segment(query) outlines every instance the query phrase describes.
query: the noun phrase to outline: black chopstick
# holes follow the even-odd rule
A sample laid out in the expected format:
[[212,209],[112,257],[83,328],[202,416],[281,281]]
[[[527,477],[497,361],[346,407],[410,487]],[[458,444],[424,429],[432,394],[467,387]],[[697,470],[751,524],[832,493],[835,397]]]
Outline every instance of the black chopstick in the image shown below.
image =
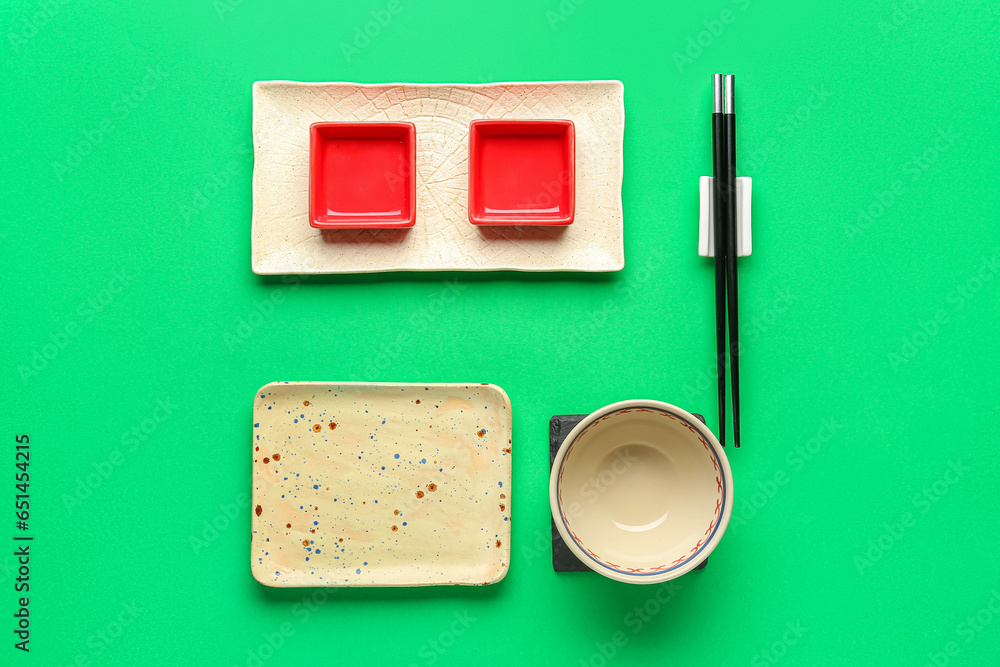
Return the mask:
[[725,139],[726,177],[725,191],[728,195],[726,203],[725,222],[727,233],[727,298],[729,309],[729,345],[731,374],[731,386],[733,405],[733,437],[736,448],[740,447],[739,358],[737,264],[738,251],[737,230],[736,152],[736,126],[734,84],[734,75],[725,75],[724,80],[725,97],[723,114]]
[[717,354],[717,368],[719,399],[719,442],[725,447],[726,363],[726,332],[725,328],[726,316],[726,285],[727,227],[723,223],[724,213],[728,208],[725,186],[728,181],[726,170],[726,154],[723,100],[723,76],[717,73],[713,77],[713,102],[712,127],[713,149],[713,224],[715,267]]

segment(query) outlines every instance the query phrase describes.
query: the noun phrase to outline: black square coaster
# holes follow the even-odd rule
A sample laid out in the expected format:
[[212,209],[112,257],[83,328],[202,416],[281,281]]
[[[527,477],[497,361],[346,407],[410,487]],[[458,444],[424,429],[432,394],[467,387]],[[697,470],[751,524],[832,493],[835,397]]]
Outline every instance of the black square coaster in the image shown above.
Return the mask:
[[[556,572],[593,572],[590,568],[577,558],[565,543],[557,530],[554,519],[551,522],[553,561],[553,567]],[[550,446],[550,471],[558,450],[563,441],[576,425],[588,415],[582,414],[576,415],[558,415],[551,417],[549,426]],[[705,567],[708,559],[706,559],[694,569],[700,570]],[[706,423],[702,415],[693,413],[702,423]]]

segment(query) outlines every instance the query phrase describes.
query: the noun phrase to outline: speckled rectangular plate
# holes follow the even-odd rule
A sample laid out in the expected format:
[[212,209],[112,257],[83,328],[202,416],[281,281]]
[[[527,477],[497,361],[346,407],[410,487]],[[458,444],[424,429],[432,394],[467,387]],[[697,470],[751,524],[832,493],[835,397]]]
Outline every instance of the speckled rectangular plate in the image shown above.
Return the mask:
[[[621,81],[581,81],[472,84],[405,84],[307,83],[287,81],[258,81],[252,86],[254,155],[251,269],[258,274],[331,274],[415,270],[428,270],[617,271],[624,267],[622,184],[623,175],[624,87]],[[408,229],[356,230],[315,229],[309,225],[309,126],[320,121],[411,121],[416,127],[416,223]],[[468,211],[469,129],[472,119],[569,119],[575,123],[575,220],[563,227],[483,227],[470,224]]]
[[310,382],[269,383],[257,392],[253,406],[251,550],[251,569],[258,582],[273,587],[358,586],[483,585],[500,581],[507,572],[510,554],[511,405],[503,389],[489,384],[385,384]]

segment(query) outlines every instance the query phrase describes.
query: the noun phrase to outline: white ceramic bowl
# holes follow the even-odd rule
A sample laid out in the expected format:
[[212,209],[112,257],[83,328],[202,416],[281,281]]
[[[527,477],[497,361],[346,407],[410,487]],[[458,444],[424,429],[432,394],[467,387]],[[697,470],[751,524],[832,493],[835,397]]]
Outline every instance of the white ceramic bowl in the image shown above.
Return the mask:
[[612,579],[628,583],[653,584],[679,577],[702,563],[716,547],[728,525],[733,504],[733,481],[729,462],[717,439],[703,423],[685,410],[660,401],[641,399],[613,403],[587,416],[567,435],[555,458],[550,479],[550,505],[557,529],[573,553],[593,570]]

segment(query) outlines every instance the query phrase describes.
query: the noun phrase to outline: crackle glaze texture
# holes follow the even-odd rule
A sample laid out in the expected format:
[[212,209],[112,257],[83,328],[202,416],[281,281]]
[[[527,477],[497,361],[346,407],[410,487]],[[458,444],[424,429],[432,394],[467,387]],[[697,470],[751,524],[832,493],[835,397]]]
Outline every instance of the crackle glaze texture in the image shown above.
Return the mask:
[[[400,84],[306,83],[263,80],[252,85],[255,164],[253,178],[252,267],[257,274],[308,274],[427,270],[614,271],[624,267],[622,188],[623,165],[624,91],[620,81],[465,84]],[[416,225],[408,230],[319,230],[309,225],[309,125],[322,121],[412,121],[417,128]],[[481,119],[569,119],[576,126],[576,217],[568,227],[478,227],[470,224],[468,213],[469,125],[472,120]]]
[[257,392],[253,406],[251,537],[251,568],[255,579],[268,586],[408,586],[453,584],[482,585],[498,582],[507,572],[510,555],[511,406],[503,390],[493,385],[328,383],[324,382],[281,382],[266,385]]

